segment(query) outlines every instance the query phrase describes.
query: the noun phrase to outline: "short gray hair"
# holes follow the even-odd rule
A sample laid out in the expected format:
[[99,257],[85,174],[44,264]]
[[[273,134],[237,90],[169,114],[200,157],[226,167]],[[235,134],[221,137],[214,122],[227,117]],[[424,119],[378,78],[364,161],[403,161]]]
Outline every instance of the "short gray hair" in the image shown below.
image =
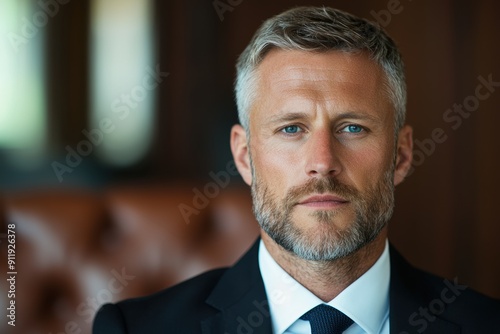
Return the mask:
[[323,52],[335,50],[350,53],[367,52],[371,59],[381,66],[386,75],[386,89],[395,110],[395,131],[398,132],[404,124],[406,109],[406,87],[403,60],[395,43],[380,26],[366,20],[336,9],[325,7],[297,7],[284,12],[265,21],[255,34],[249,44],[240,56],[236,64],[237,75],[235,85],[235,93],[239,119],[242,126],[249,132],[249,113],[251,105],[255,99],[257,75],[256,70],[268,52],[273,49],[296,50],[315,52]]

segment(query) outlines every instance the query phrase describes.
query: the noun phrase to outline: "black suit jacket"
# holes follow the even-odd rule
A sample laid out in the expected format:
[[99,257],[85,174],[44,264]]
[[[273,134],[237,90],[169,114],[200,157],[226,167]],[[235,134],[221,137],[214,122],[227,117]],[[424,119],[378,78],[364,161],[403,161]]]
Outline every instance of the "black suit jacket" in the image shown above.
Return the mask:
[[[272,333],[271,322],[266,295],[258,264],[258,240],[247,253],[232,268],[213,270],[150,296],[123,301],[116,304],[106,304],[99,310],[94,321],[93,334],[148,334],[165,333],[186,334],[194,333],[213,334],[243,334]],[[433,334],[459,334],[500,333],[500,301],[486,297],[452,280],[445,280],[412,268],[392,246],[390,250],[391,270],[390,295],[390,334],[418,333]]]

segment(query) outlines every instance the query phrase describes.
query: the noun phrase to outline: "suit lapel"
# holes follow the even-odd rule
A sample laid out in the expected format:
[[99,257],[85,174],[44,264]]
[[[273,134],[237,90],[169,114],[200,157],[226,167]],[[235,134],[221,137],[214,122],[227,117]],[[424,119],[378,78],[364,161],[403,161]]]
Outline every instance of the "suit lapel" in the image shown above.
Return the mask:
[[236,265],[226,271],[210,294],[206,301],[210,305],[219,310],[217,314],[203,321],[201,325],[203,334],[253,333],[272,334],[272,329],[268,303],[263,282],[258,263],[258,252],[260,239],[258,239],[251,248]]
[[460,327],[457,325],[432,314],[424,309],[429,309],[429,303],[433,300],[440,297],[439,293],[433,294],[435,287],[430,286],[423,273],[409,265],[399,253],[391,246],[390,250],[391,266],[390,299],[390,334],[408,334],[412,333],[435,334],[445,333],[450,334],[456,334],[460,333]]

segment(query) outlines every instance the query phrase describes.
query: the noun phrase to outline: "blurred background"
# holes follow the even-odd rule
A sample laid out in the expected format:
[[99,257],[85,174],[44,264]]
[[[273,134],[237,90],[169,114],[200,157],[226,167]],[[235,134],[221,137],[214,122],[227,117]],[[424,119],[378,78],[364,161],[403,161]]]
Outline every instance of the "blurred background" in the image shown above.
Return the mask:
[[[407,67],[408,97],[407,122],[413,125],[416,143],[414,168],[411,175],[397,190],[395,213],[391,223],[391,241],[416,266],[449,278],[458,277],[460,281],[488,295],[500,298],[500,264],[498,202],[500,158],[496,125],[500,124],[500,43],[500,3],[491,0],[419,1],[403,0],[345,1],[236,0],[3,0],[0,5],[0,186],[3,198],[0,209],[4,238],[8,222],[24,226],[19,237],[38,235],[32,215],[22,216],[26,207],[46,208],[76,193],[75,202],[85,202],[90,197],[104,207],[105,227],[118,218],[109,214],[109,189],[129,189],[127,194],[141,201],[137,188],[182,186],[183,197],[189,204],[195,194],[193,186],[201,189],[214,179],[213,174],[226,173],[232,159],[229,147],[229,131],[238,118],[232,92],[235,61],[263,20],[295,5],[328,5],[376,21],[387,30],[400,47]],[[89,213],[85,208],[69,209],[68,216],[61,220],[68,236],[78,233],[73,219]],[[243,184],[239,177],[231,176],[228,183],[238,189]],[[45,260],[41,254],[37,260],[30,258],[30,268]],[[60,325],[46,325],[44,329],[61,332]],[[245,241],[247,247],[257,232],[254,228]],[[173,207],[180,205],[174,193],[169,199]],[[237,259],[235,255],[219,263],[228,264]],[[202,266],[176,279],[182,279],[200,270]],[[38,199],[57,196],[48,204]],[[113,264],[106,264],[103,270],[109,274]]]

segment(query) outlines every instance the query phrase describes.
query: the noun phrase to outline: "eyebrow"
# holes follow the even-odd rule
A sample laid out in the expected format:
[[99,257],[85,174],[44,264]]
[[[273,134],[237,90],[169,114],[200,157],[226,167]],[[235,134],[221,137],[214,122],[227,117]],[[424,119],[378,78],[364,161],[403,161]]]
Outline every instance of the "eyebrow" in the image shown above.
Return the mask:
[[[309,114],[304,112],[288,112],[282,114],[273,116],[268,119],[267,123],[270,124],[293,121],[309,117]],[[376,122],[380,120],[379,118],[368,114],[363,112],[348,111],[340,114],[335,117],[336,120],[346,119],[350,119],[365,120]]]
[[267,123],[271,124],[283,122],[293,121],[299,119],[307,118],[309,114],[302,112],[288,112],[286,113],[273,116],[268,119]]

